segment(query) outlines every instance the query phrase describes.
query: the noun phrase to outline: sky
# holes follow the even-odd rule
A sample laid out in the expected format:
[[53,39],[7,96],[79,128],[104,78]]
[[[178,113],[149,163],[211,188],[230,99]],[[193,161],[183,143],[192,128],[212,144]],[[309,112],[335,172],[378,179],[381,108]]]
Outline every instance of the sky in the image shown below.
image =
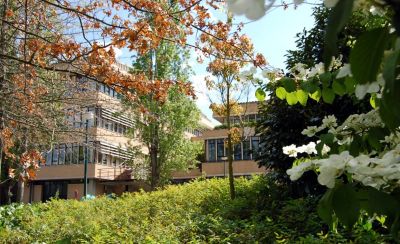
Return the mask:
[[[312,14],[313,5],[305,4],[300,4],[295,10],[294,5],[290,5],[286,10],[282,7],[276,8],[269,12],[259,20],[251,22],[244,17],[235,17],[234,23],[242,22],[246,23],[243,29],[242,33],[246,34],[251,38],[255,48],[256,53],[262,53],[269,64],[276,68],[285,69],[285,55],[287,50],[291,50],[296,48],[295,43],[297,33],[301,32],[304,28],[308,29],[312,28],[314,21]],[[195,73],[190,79],[193,84],[197,97],[196,104],[204,114],[216,124],[219,123],[212,119],[212,113],[209,107],[210,103],[207,94],[207,90],[205,85],[204,78],[207,74],[206,69],[206,61],[202,64],[197,63],[194,51],[189,64],[193,69]],[[130,55],[123,50],[117,50],[117,56],[119,56],[119,61],[126,64],[131,65]],[[255,101],[254,92],[250,92],[249,101]]]

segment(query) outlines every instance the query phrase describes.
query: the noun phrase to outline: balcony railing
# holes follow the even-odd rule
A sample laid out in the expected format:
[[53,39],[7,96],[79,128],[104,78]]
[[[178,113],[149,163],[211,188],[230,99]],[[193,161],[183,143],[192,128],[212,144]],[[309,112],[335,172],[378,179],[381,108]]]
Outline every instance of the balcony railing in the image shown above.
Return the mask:
[[104,168],[98,169],[98,176],[100,179],[107,180],[128,180],[132,179],[132,169],[125,167],[106,167],[108,168]]

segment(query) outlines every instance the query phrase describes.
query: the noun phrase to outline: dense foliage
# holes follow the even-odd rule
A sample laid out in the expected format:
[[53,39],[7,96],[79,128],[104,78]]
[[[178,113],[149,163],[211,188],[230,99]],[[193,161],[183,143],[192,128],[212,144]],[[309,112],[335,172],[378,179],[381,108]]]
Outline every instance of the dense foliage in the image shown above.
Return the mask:
[[232,201],[229,195],[229,187],[226,181],[217,179],[201,180],[184,185],[168,187],[164,190],[147,193],[126,194],[120,198],[114,199],[103,197],[87,201],[65,200],[55,200],[45,203],[30,205],[9,205],[0,209],[0,242],[7,243],[53,242],[59,240],[78,242],[115,243],[127,242],[140,243],[218,243],[291,242],[306,243],[347,242],[351,240],[361,243],[384,241],[386,237],[375,232],[361,220],[355,232],[342,234],[326,233],[327,228],[323,226],[315,211],[318,199],[313,197],[293,199],[288,196],[284,187],[267,178],[260,177],[251,179],[236,179],[237,198]]
[[[134,126],[129,135],[133,140],[137,140],[142,144],[136,145],[131,145],[130,149],[135,152],[136,156],[129,164],[134,170],[134,172],[140,172],[135,177],[150,179],[150,184],[153,189],[167,183],[170,178],[173,171],[184,171],[193,166],[197,163],[196,158],[202,149],[200,143],[191,141],[185,133],[190,130],[194,130],[199,127],[200,113],[194,101],[183,93],[179,86],[175,85],[168,88],[161,102],[157,94],[151,93],[141,96],[139,103],[135,102],[130,99],[125,99],[124,104],[126,109],[131,112]],[[188,81],[188,76],[191,72],[190,68],[187,64],[189,56],[188,51],[169,42],[162,42],[159,47],[151,52],[142,55],[138,55],[133,63],[131,73],[136,74],[141,73],[155,82],[160,79],[167,80],[179,80],[187,86],[191,86]],[[143,146],[148,150],[143,152]],[[160,86],[159,89],[165,89]],[[132,89],[132,93],[136,92]]]
[[[339,121],[343,121],[351,114],[364,112],[369,110],[370,106],[367,102],[358,101],[350,96],[337,97],[332,104],[322,103],[309,99],[306,107],[300,104],[292,106],[288,106],[286,101],[279,98],[275,92],[279,85],[272,82],[267,84],[264,88],[269,95],[268,101],[260,108],[259,112],[262,118],[258,125],[257,130],[260,135],[261,150],[259,156],[259,164],[267,167],[273,169],[276,177],[283,180],[288,180],[286,170],[292,166],[294,159],[289,157],[283,153],[282,148],[287,145],[294,144],[298,145],[305,144],[313,139],[301,134],[301,131],[308,126],[320,124],[324,116],[333,114],[337,117]],[[308,67],[312,67],[323,60],[323,48],[324,40],[323,31],[327,26],[326,17],[330,11],[323,7],[319,7],[314,9],[313,15],[315,19],[315,24],[313,28],[309,30],[305,30],[297,35],[297,50],[289,50],[287,55],[287,63],[289,68],[293,68],[294,64],[299,63],[303,63]],[[343,59],[347,60],[351,42],[355,38],[366,29],[365,24],[373,25],[377,20],[372,20],[368,22],[366,18],[355,13],[351,22],[339,36],[338,47],[343,53]],[[320,192],[316,183],[315,174],[311,173],[293,185],[300,192]]]

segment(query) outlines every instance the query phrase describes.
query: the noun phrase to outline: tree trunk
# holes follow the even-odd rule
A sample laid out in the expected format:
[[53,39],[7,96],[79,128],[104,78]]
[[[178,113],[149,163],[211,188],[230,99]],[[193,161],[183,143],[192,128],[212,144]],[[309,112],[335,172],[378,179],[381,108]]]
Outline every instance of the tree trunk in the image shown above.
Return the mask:
[[21,203],[23,202],[24,194],[25,186],[25,182],[23,180],[19,179],[18,183],[17,194],[17,202]]
[[229,84],[227,84],[227,108],[226,117],[227,121],[228,139],[228,156],[227,154],[228,160],[228,170],[229,180],[230,192],[230,196],[232,200],[235,199],[235,188],[234,184],[233,167],[233,153],[232,136],[230,133],[231,126],[230,117],[230,90]]
[[[6,13],[8,5],[8,0],[3,0],[2,12],[1,15],[0,36],[0,93],[2,92],[6,78],[6,69],[5,60],[3,56],[6,52],[5,34],[6,32],[6,22],[5,24]],[[3,180],[1,176],[2,176],[3,156],[3,150],[4,144],[3,139],[4,138],[0,137],[0,182]],[[4,111],[3,103],[1,103],[0,108],[0,131],[2,131],[4,127],[4,120],[3,109]],[[1,201],[1,193],[0,195],[0,203]]]
[[157,124],[154,124],[152,130],[151,137],[152,135],[152,140],[150,148],[150,153],[151,173],[151,189],[152,191],[156,189],[159,185],[160,177],[160,166],[158,160],[158,128]]

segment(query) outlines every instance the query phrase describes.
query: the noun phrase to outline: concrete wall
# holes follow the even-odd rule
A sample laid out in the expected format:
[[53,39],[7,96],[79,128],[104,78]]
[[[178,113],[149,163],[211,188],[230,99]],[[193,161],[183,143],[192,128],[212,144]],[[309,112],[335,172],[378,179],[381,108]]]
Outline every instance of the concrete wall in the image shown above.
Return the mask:
[[[44,166],[40,167],[37,173],[36,181],[41,180],[51,180],[74,179],[83,179],[84,175],[84,164],[71,164],[67,165],[60,165]],[[88,179],[99,178],[104,178],[110,180],[114,179],[115,172],[122,174],[125,169],[118,166],[116,172],[113,167],[104,165],[96,164],[88,164]],[[109,174],[106,173],[109,171]]]
[[70,199],[76,199],[78,200],[82,198],[84,189],[84,185],[82,183],[80,184],[68,184],[68,189],[67,198]]
[[[233,164],[233,169],[234,175],[241,176],[239,175],[244,175],[261,174],[266,173],[266,171],[265,167],[263,167],[259,168],[257,163],[251,160],[248,160],[244,161],[234,161]],[[225,168],[225,174],[227,177],[228,173],[228,162],[214,162],[210,163],[203,163],[202,166],[202,171],[207,177],[218,176],[223,176],[224,174],[224,166]]]

